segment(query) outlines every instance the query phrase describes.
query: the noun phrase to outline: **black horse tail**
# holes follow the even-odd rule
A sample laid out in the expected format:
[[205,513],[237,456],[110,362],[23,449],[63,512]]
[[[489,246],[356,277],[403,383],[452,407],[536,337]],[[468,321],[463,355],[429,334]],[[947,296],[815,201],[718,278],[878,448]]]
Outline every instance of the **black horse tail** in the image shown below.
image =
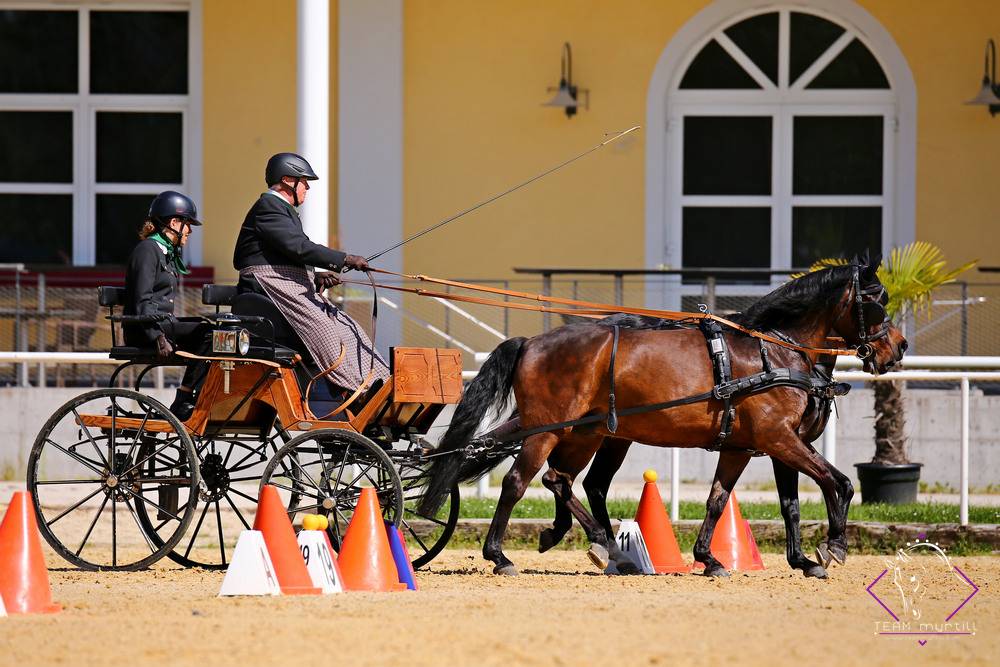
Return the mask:
[[441,506],[455,484],[475,479],[485,474],[501,462],[501,458],[488,457],[488,452],[483,451],[474,456],[465,455],[464,449],[491,408],[500,416],[508,409],[514,376],[522,348],[527,339],[522,336],[506,340],[492,352],[483,365],[477,376],[469,385],[456,409],[450,425],[434,454],[442,454],[433,458],[427,470],[425,490],[417,511],[427,516],[433,516]]

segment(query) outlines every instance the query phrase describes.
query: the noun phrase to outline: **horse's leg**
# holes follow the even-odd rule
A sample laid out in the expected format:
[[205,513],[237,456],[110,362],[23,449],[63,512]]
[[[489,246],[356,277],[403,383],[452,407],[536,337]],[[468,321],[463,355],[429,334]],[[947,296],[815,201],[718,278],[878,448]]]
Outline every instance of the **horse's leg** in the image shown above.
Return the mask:
[[[853,484],[849,478],[825,459],[820,457],[829,472],[833,476],[839,501],[841,516],[844,523],[844,532],[838,537],[828,536],[828,543],[819,545],[817,549],[817,555],[827,566],[832,559],[843,565],[846,561],[848,546],[846,532],[846,523],[850,505],[854,494]],[[820,456],[812,446],[808,447],[816,456]]]
[[[583,483],[590,505],[591,514],[605,530],[608,540],[612,543],[611,550],[615,550],[613,531],[606,503],[608,490],[614,475],[620,467],[632,441],[613,438],[605,438],[600,446]],[[539,552],[543,553],[559,543],[572,526],[572,513],[559,499],[558,493],[554,492],[556,498],[554,526],[543,530],[539,538]]]
[[733,488],[751,458],[750,453],[742,450],[723,450],[720,455],[710,494],[706,504],[706,516],[699,531],[693,550],[695,560],[704,564],[706,576],[730,576],[722,564],[711,554],[710,546],[715,527],[724,509]]
[[786,540],[786,558],[792,569],[801,569],[806,577],[827,578],[827,573],[823,566],[807,558],[802,551],[799,526],[800,516],[798,490],[798,472],[777,459],[771,458],[782,516],[785,524]]
[[589,501],[591,510],[595,519],[599,522],[607,534],[608,540],[613,542],[614,537],[607,506],[607,495],[614,476],[620,468],[631,445],[631,441],[617,438],[606,438],[598,451],[590,468],[582,483]]
[[542,433],[527,437],[511,468],[504,478],[501,492],[497,507],[484,543],[483,552],[484,558],[495,563],[494,574],[518,575],[516,567],[502,552],[502,543],[513,508],[521,498],[533,478],[541,468],[551,451],[558,441],[558,437],[551,433]]
[[826,542],[817,547],[817,555],[825,569],[833,561],[844,564],[847,554],[846,523],[846,505],[840,497],[840,490],[849,487],[838,481],[840,473],[831,465],[814,449],[793,434],[789,438],[789,447],[779,443],[770,453],[772,457],[778,456],[788,466],[806,474],[815,481],[823,493],[828,515],[828,537]]

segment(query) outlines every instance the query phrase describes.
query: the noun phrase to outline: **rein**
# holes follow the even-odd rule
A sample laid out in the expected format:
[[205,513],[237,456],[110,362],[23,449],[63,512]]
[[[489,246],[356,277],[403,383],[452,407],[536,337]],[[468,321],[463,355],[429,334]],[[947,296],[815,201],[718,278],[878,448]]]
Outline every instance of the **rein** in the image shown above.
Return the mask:
[[[495,299],[461,295],[420,288],[378,283],[369,275],[370,286],[442,299],[503,308],[570,315],[599,319],[611,314],[620,313],[657,317],[665,320],[693,322],[711,320],[755,338],[789,349],[808,354],[854,356],[858,354],[857,350],[841,348],[818,348],[802,345],[742,326],[725,318],[709,313],[693,313],[613,305],[537,294],[431,277],[422,274],[410,275],[371,267],[370,271],[406,279],[480,292],[573,307],[558,307],[530,304],[512,303]],[[342,279],[346,283],[369,286],[369,282]]]

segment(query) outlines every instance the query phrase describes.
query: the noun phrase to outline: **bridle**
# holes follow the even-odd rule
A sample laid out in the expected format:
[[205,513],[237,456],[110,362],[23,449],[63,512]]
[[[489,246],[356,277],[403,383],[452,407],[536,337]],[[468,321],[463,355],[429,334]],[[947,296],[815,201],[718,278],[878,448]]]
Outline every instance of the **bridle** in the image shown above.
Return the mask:
[[[872,357],[874,353],[873,342],[881,338],[888,336],[891,323],[886,310],[884,302],[887,298],[887,293],[884,286],[880,283],[862,288],[860,283],[858,267],[854,267],[852,279],[852,287],[853,297],[849,297],[845,303],[844,310],[853,303],[857,328],[857,343],[854,345],[858,358],[864,361]],[[869,333],[866,322],[881,322],[875,332]]]

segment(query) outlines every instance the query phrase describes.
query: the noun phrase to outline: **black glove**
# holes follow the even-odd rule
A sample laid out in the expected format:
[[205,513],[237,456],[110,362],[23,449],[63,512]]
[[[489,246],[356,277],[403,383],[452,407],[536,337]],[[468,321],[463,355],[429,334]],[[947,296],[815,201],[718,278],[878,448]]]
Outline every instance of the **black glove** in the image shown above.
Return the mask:
[[345,268],[367,272],[370,268],[366,259],[360,256],[349,254],[346,256],[343,264]]
[[341,281],[337,273],[333,272],[319,272],[314,275],[314,283],[317,292],[321,292],[341,284]]
[[158,356],[164,358],[169,357],[174,353],[174,348],[164,334],[160,334],[155,341]]

